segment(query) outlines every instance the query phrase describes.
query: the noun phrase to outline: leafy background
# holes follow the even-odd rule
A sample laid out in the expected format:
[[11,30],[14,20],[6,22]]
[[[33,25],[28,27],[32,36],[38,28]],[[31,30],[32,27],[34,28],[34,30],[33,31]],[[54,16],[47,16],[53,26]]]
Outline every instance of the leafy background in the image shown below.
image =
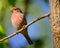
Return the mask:
[[[24,12],[22,13],[25,13],[26,18],[27,22],[28,23],[34,19],[39,17],[44,14],[50,11],[49,4],[49,0],[0,0],[0,39],[4,38],[4,37],[9,35],[16,31],[12,25],[11,22],[11,18],[10,20],[11,16],[11,8],[15,6],[16,7],[22,8],[20,9]],[[12,37],[7,40],[6,40],[1,43],[0,44],[0,48],[53,48],[53,45],[51,31],[50,22],[48,17],[47,17],[43,19],[39,21],[38,21],[30,26],[28,27],[28,31],[29,35],[34,43],[33,45],[29,45],[23,35],[21,34],[16,35]]]

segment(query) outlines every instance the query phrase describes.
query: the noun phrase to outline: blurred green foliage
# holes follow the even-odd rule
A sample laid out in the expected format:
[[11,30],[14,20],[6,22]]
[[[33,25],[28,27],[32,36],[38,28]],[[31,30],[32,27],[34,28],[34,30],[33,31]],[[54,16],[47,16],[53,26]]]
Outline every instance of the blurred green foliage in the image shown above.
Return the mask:
[[4,27],[2,27],[4,26],[0,24],[0,39],[6,36]]
[[[4,38],[6,35],[5,30],[2,24],[0,24],[0,39]],[[8,43],[6,39],[5,41],[0,43],[0,48],[7,48],[9,46],[7,45]]]
[[16,0],[8,0],[8,1],[10,5],[15,6],[16,2]]
[[[3,25],[3,14],[1,13],[3,13],[2,9],[3,9],[5,4],[4,4],[6,1],[3,3],[3,0],[0,0],[0,39],[4,38],[6,36],[5,27]],[[7,45],[8,43],[6,39],[5,41],[0,43],[0,48],[7,48],[9,46]]]

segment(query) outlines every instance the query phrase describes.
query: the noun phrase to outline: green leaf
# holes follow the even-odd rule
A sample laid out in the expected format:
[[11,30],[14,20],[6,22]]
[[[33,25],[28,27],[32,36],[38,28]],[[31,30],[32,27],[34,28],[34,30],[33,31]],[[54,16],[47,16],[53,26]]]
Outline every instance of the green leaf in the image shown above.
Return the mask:
[[0,24],[0,38],[2,38],[6,36],[4,27]]
[[8,0],[8,1],[10,5],[15,6],[16,0]]

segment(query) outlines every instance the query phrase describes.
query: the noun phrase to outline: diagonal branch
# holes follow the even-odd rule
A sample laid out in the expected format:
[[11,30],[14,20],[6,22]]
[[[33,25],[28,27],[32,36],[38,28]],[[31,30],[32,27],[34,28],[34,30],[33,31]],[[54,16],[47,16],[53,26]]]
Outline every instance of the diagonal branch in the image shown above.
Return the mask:
[[8,36],[7,36],[2,39],[0,39],[0,42],[4,42],[3,41],[8,39],[19,33],[26,28],[37,21],[49,16],[50,14],[50,12],[48,12],[48,13],[43,15],[40,17],[35,19],[26,25],[25,25],[19,30]]

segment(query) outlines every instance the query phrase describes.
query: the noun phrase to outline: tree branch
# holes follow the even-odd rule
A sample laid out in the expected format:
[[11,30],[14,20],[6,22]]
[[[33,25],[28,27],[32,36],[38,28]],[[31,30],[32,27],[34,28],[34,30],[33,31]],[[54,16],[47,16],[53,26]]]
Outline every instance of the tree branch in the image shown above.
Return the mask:
[[3,41],[8,39],[19,33],[26,28],[37,21],[44,18],[49,16],[50,14],[50,12],[48,12],[48,13],[43,15],[40,17],[35,19],[26,25],[25,25],[19,30],[10,35],[5,37],[2,39],[0,39],[0,42],[4,42]]

